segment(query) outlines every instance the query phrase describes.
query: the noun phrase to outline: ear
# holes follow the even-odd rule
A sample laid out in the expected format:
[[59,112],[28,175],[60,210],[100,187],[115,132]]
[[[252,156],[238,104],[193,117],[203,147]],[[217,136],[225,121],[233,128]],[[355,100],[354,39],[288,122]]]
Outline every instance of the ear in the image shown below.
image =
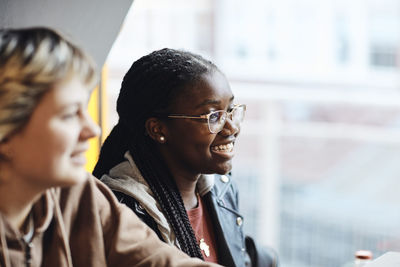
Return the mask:
[[165,124],[160,120],[159,119],[154,117],[151,117],[146,120],[145,124],[146,132],[155,142],[162,144],[164,144],[166,141],[167,128]]

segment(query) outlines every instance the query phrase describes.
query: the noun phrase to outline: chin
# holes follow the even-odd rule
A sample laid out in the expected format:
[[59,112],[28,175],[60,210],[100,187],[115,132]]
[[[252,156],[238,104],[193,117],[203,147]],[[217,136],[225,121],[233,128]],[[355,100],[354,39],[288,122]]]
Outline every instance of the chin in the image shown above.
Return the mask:
[[224,175],[230,172],[232,168],[232,166],[231,162],[228,163],[222,166],[218,166],[218,167],[215,171],[214,173],[221,175]]
[[67,187],[72,186],[77,184],[82,183],[87,180],[88,175],[86,171],[87,170],[82,169],[82,170],[72,172],[67,176],[66,176],[59,180],[60,182],[58,186],[63,187]]
[[73,182],[74,184],[81,183],[87,180],[88,176],[88,174],[86,170],[84,169],[80,171],[79,171],[73,179]]

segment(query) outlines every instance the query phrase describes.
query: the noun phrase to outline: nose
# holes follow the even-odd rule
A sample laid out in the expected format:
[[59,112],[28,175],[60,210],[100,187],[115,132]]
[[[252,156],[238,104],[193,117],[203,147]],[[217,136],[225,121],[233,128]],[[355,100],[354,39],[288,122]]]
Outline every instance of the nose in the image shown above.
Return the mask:
[[232,116],[227,116],[227,118],[224,125],[223,129],[218,133],[225,136],[235,135],[236,137],[239,133],[240,131],[240,123],[234,123],[232,119]]
[[86,110],[82,118],[82,128],[80,138],[82,140],[87,140],[100,134],[100,128],[93,120],[90,116]]

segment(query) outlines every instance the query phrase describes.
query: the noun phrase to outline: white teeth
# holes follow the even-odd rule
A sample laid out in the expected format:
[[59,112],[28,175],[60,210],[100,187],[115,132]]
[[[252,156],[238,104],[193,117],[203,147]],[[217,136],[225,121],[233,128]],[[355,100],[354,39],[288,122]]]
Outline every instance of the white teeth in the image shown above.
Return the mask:
[[225,152],[229,151],[228,152],[232,151],[234,145],[232,144],[234,143],[229,143],[225,145],[214,146],[210,148],[215,151],[221,151]]

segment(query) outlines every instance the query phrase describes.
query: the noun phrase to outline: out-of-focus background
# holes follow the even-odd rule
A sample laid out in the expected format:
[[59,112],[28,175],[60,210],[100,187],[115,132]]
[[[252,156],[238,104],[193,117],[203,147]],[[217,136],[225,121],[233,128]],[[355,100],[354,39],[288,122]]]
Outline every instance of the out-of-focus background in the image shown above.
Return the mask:
[[[17,27],[48,26],[61,30],[89,52],[100,67],[104,63],[102,79],[89,104],[89,111],[103,129],[101,139],[92,139],[87,168],[90,172],[96,161],[100,145],[116,121],[115,104],[123,76],[134,60],[157,49],[167,47],[190,50],[213,60],[227,76],[238,103],[246,103],[249,109],[236,148],[233,176],[240,189],[240,207],[245,218],[244,229],[262,244],[270,246],[278,251],[282,267],[341,267],[352,260],[355,251],[361,249],[371,250],[376,258],[388,250],[400,251],[400,0],[147,0],[119,0],[114,2],[106,0],[32,0],[28,1],[0,0],[0,27]],[[118,31],[123,20],[123,26],[118,36]]]
[[151,51],[165,47],[180,48],[196,52],[214,61],[227,76],[238,103],[247,103],[248,111],[236,148],[233,173],[234,179],[240,188],[240,207],[245,217],[245,230],[263,244],[271,246],[278,250],[282,267],[339,267],[352,260],[354,251],[367,248],[377,257],[389,250],[400,251],[400,0],[220,0],[135,0],[126,18],[121,31],[108,57],[104,73],[104,84],[107,95],[106,134],[116,122],[115,104],[123,75],[135,60]]

